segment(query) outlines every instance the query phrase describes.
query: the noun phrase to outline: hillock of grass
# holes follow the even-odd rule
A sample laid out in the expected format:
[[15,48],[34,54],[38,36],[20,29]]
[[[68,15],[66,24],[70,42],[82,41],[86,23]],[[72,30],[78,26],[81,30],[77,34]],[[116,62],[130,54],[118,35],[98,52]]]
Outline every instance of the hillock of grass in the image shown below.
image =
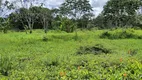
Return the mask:
[[107,54],[111,53],[111,50],[106,48],[102,45],[101,44],[97,44],[94,46],[82,46],[84,47],[81,46],[78,51],[77,54],[81,55],[82,54],[92,54],[96,55],[103,54]]

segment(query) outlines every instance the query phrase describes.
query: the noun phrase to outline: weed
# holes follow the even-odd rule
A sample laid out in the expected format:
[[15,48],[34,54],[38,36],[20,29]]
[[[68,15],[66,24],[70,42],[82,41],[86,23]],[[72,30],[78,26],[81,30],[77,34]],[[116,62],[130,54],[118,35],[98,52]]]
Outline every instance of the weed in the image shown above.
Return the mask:
[[48,41],[48,39],[45,35],[42,40],[44,41]]
[[0,59],[0,73],[5,76],[9,76],[10,75],[10,71],[14,69],[16,67],[14,63],[13,58],[5,55],[2,56],[1,54]]
[[89,46],[85,47],[87,46],[83,47],[80,47],[80,48],[77,53],[78,54],[91,54],[98,55],[103,53],[106,54],[111,53],[111,50],[103,47],[103,45],[99,44],[96,45],[92,47],[91,45],[91,47]]

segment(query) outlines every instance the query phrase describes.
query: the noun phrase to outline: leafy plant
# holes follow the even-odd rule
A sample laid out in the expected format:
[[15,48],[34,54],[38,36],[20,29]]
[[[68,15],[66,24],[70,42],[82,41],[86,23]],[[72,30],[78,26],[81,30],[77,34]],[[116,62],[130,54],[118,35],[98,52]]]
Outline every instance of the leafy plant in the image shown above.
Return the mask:
[[7,33],[7,31],[10,27],[10,20],[8,19],[3,19],[3,21],[0,21],[1,22],[0,25],[0,29],[4,32],[2,33]]
[[100,44],[98,44],[92,47],[80,47],[79,52],[78,50],[77,54],[92,54],[96,55],[104,53],[105,54],[111,53],[111,50],[104,48],[104,46]]
[[16,67],[15,64],[16,63],[12,60],[14,59],[9,56],[4,56],[6,55],[2,56],[1,54],[0,59],[0,73],[5,76],[9,76],[11,71],[12,70]]

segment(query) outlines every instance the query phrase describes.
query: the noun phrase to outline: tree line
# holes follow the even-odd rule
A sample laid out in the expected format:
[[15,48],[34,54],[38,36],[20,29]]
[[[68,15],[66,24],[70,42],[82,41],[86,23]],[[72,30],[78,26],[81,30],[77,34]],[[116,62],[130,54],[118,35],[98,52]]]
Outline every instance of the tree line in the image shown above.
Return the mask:
[[[5,34],[7,31],[7,30],[12,28],[14,29],[25,30],[27,34],[28,32],[31,33],[32,33],[33,29],[44,29],[44,31],[46,34],[49,29],[66,31],[67,32],[72,32],[76,30],[77,28],[86,29],[90,29],[96,27],[99,29],[113,28],[122,27],[134,27],[136,26],[142,28],[142,14],[138,14],[138,11],[139,9],[142,5],[142,1],[140,0],[109,0],[103,8],[103,10],[99,15],[95,17],[95,14],[93,13],[93,9],[90,3],[89,4],[89,0],[65,0],[59,7],[59,8],[50,9],[45,7],[43,3],[39,3],[38,7],[37,5],[33,5],[35,4],[34,1],[38,1],[36,3],[40,1],[36,0],[23,0],[25,1],[20,0],[18,1],[20,2],[22,7],[18,8],[20,7],[17,8],[16,3],[18,0],[13,2],[13,3],[8,1],[2,2],[2,0],[0,0],[0,30],[2,30]],[[6,17],[7,12],[5,11],[10,11],[10,10],[14,11],[7,16]]]

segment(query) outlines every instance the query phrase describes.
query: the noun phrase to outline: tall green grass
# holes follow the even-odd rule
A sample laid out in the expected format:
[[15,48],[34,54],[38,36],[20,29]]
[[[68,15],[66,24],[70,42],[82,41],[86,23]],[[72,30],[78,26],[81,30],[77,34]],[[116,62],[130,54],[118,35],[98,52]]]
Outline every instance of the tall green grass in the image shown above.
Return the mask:
[[[20,79],[29,80],[46,80],[44,79],[51,80],[70,80],[78,79],[76,80],[85,79],[95,80],[106,79],[114,80],[117,79],[135,79],[139,80],[141,79],[142,63],[141,64],[142,58],[142,54],[141,56],[142,50],[142,40],[140,39],[112,39],[114,40],[108,39],[104,39],[100,38],[100,34],[101,35],[106,31],[104,30],[82,31],[78,31],[78,38],[79,39],[75,40],[75,33],[69,33],[58,31],[50,31],[46,34],[44,34],[44,32],[40,30],[36,30],[31,34],[27,34],[24,32],[10,32],[6,34],[0,33],[0,80],[22,80]],[[78,51],[81,46],[94,46],[97,44],[101,44],[105,48],[110,49],[112,50],[112,54],[104,54],[98,55],[88,54],[76,55]],[[134,30],[136,35],[142,35],[142,31],[140,30]],[[131,56],[131,52],[137,49],[136,54],[132,55]],[[122,76],[126,73],[127,77]],[[45,37],[48,40],[44,40]],[[136,64],[136,67],[132,66]],[[134,70],[134,74],[130,73],[133,72]],[[119,60],[122,59],[122,62]],[[132,60],[134,61],[129,61]],[[114,68],[116,67],[117,69]]]

